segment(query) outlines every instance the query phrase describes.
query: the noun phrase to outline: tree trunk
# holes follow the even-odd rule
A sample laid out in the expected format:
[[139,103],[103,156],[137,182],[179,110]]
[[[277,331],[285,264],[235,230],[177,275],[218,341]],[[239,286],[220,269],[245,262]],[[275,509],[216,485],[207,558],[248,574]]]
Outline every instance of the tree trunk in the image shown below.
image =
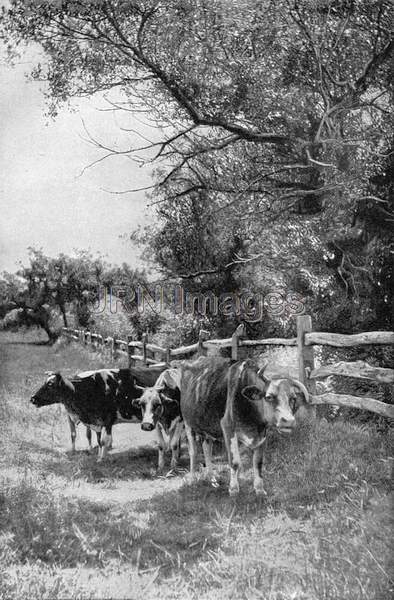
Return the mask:
[[31,310],[28,314],[28,320],[34,325],[41,327],[46,333],[48,337],[48,344],[53,345],[58,338],[59,334],[50,328],[50,315],[47,310],[43,307],[39,307],[39,309],[35,311]]
[[63,319],[64,327],[68,327],[68,324],[66,312],[64,304],[59,305],[59,306],[61,313]]

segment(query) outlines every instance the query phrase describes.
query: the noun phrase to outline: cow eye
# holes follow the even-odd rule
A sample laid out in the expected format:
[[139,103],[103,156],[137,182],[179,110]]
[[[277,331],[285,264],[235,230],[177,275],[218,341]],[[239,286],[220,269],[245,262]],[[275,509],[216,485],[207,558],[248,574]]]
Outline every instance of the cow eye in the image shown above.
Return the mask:
[[271,404],[274,400],[274,395],[273,397],[270,393],[270,395],[266,395],[265,397],[266,401],[270,402]]

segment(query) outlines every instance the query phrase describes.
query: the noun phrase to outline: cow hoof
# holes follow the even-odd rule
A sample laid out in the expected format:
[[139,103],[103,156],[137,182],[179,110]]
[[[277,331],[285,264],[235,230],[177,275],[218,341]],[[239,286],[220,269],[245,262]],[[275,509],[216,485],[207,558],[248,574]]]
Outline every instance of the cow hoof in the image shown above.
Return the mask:
[[254,487],[256,495],[260,497],[267,496],[267,493],[262,485],[258,485],[254,486]]
[[233,486],[229,488],[229,495],[232,497],[234,497],[238,495],[239,493],[239,486]]

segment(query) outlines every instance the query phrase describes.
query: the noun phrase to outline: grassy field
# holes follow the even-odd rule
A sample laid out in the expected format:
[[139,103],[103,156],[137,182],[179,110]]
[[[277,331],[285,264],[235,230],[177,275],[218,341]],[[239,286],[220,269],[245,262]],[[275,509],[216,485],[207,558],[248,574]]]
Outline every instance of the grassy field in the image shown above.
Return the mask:
[[116,598],[155,599],[373,600],[391,598],[394,590],[394,569],[389,557],[394,557],[391,476],[393,457],[393,434],[379,432],[372,426],[322,420],[302,425],[290,439],[270,434],[265,460],[266,499],[256,500],[252,488],[249,457],[245,457],[240,497],[233,501],[227,494],[228,473],[219,446],[216,452],[217,484],[200,478],[191,484],[185,475],[188,461],[184,450],[180,473],[174,477],[157,477],[155,473],[156,456],[152,435],[143,433],[138,425],[120,425],[114,428],[114,448],[106,465],[97,465],[95,456],[87,453],[83,426],[79,426],[76,456],[67,453],[70,443],[66,416],[59,405],[38,410],[28,403],[32,392],[43,382],[45,370],[62,369],[66,374],[103,365],[99,358],[76,346],[46,347],[36,337],[2,333],[0,339],[1,365],[0,414],[2,424],[0,462],[0,599]]

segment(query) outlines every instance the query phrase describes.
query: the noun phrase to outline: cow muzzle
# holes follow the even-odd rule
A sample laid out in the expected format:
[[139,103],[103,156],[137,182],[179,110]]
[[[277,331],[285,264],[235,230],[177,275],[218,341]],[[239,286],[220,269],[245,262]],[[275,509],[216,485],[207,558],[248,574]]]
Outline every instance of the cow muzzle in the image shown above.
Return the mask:
[[154,424],[149,422],[143,422],[141,425],[141,429],[144,431],[152,431],[154,428]]
[[36,396],[32,396],[30,400],[30,401],[33,405],[38,406],[38,398]]
[[279,432],[284,434],[288,434],[292,432],[295,426],[296,422],[296,421],[293,415],[290,417],[284,418],[286,417],[281,417],[278,422],[276,426]]

